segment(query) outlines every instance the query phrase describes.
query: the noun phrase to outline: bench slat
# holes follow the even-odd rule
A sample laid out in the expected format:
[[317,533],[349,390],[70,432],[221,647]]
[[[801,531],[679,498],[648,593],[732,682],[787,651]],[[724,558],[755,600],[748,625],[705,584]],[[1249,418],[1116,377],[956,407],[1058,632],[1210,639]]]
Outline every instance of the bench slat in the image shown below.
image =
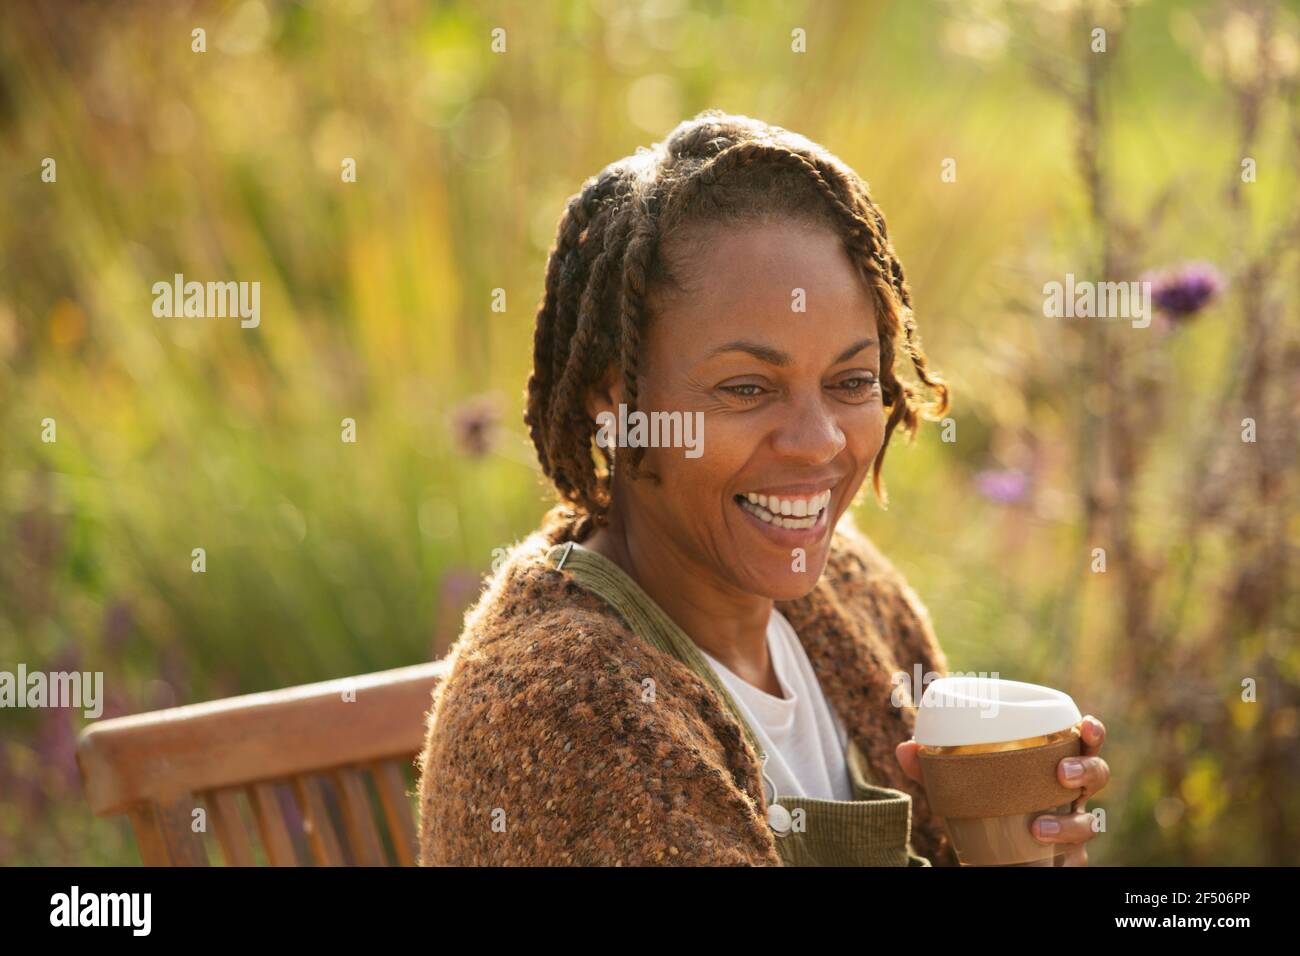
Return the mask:
[[275,787],[268,783],[258,783],[247,789],[264,849],[272,866],[283,867],[294,867],[300,864],[285,822]]
[[406,787],[400,762],[396,760],[386,760],[372,766],[372,772],[400,866],[415,866],[417,854],[417,843],[410,800],[406,794]]
[[328,783],[316,774],[294,777],[293,784],[303,818],[304,829],[317,865],[335,867],[343,865],[343,856],[336,832],[327,810],[325,793]]
[[340,797],[341,809],[350,844],[358,864],[364,866],[383,866],[387,864],[378,830],[375,825],[373,811],[363,774],[354,768],[344,768],[335,772],[338,793]]
[[239,789],[225,788],[207,793],[205,799],[209,809],[209,815],[226,863],[230,866],[253,866],[255,862],[248,833],[245,829],[238,802]]
[[130,817],[145,866],[208,866],[206,849],[201,836],[193,831],[191,827],[196,802],[188,793],[163,802],[150,801],[132,807]]

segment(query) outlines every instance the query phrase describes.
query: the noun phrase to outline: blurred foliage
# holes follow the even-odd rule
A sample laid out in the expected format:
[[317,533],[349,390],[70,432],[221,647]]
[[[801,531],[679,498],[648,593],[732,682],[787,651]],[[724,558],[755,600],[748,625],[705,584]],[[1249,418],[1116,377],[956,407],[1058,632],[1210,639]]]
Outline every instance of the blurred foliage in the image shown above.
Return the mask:
[[[107,717],[408,664],[445,652],[495,550],[533,529],[547,501],[520,418],[546,256],[563,202],[588,176],[706,106],[754,115],[821,141],[868,178],[908,272],[927,352],[955,387],[958,441],[944,444],[935,428],[888,456],[889,510],[863,499],[859,519],[927,601],[953,667],[1061,686],[1108,725],[1108,832],[1089,847],[1093,863],[1259,863],[1297,856],[1297,613],[1293,573],[1249,630],[1222,635],[1203,712],[1144,707],[1153,690],[1126,670],[1121,585],[1088,573],[1092,535],[1077,424],[1099,388],[1040,309],[1043,282],[1091,269],[1093,250],[1076,115],[1057,93],[1088,40],[1068,31],[1076,2],[1000,3],[443,2],[6,4],[0,14],[0,668],[104,670]],[[1153,1],[1134,8],[1106,90],[1104,156],[1114,203],[1143,224],[1133,272],[1195,258],[1231,265],[1257,237],[1224,226],[1241,146],[1223,120],[1242,100],[1198,55],[1197,19],[1215,6]],[[1191,435],[1203,433],[1247,329],[1237,310],[1238,283],[1195,319],[1160,337],[1146,361],[1165,395],[1160,429],[1149,432],[1135,522],[1185,574],[1154,595],[1155,620],[1209,621],[1239,559],[1234,535],[1206,521],[1191,561],[1181,531]],[[0,713],[0,859],[7,863],[132,863],[138,859],[127,824],[89,816],[73,757],[80,710]],[[1264,236],[1296,207],[1297,167],[1284,105],[1270,98],[1256,125],[1259,178],[1240,201]],[[261,326],[243,330],[236,319],[154,318],[151,287],[179,272],[189,279],[261,282]],[[1260,516],[1300,539],[1295,506]],[[1243,676],[1260,679],[1260,704],[1235,703]],[[1171,182],[1177,188],[1161,217],[1146,214]],[[807,53],[791,53],[793,28],[807,30]],[[944,158],[957,158],[957,183],[939,177]],[[206,549],[206,573],[191,572],[191,550]],[[357,183],[341,181],[343,158],[356,159]],[[57,182],[41,181],[43,158],[57,160]],[[506,28],[506,52],[491,52],[493,28]],[[356,443],[340,441],[344,418],[356,420]],[[207,52],[191,51],[194,28],[206,29]],[[56,421],[57,442],[41,441],[43,419]],[[1281,322],[1296,326],[1295,285]],[[1273,257],[1297,272],[1292,246]]]

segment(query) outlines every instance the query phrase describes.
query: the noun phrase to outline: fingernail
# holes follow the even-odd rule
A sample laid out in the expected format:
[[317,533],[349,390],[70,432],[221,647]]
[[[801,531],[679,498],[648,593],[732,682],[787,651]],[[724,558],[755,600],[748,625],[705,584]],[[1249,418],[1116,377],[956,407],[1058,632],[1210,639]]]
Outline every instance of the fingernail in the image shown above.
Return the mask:
[[1039,835],[1054,835],[1060,833],[1060,824],[1053,817],[1039,817],[1037,822]]
[[1063,761],[1065,779],[1072,781],[1078,779],[1083,775],[1083,767],[1082,762],[1076,759],[1068,758]]

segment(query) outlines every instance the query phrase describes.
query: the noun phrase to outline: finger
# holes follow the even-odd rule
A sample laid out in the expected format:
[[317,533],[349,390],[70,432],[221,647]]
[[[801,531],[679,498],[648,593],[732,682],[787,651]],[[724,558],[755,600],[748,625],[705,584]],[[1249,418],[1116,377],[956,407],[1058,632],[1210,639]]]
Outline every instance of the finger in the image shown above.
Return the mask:
[[920,765],[919,754],[920,744],[913,740],[901,742],[896,748],[896,756],[905,774],[918,783],[924,783]]
[[1093,818],[1091,814],[1083,812],[1068,814],[1043,814],[1033,820],[1030,833],[1040,842],[1050,844],[1076,844],[1085,843],[1097,835],[1092,826]]
[[1064,757],[1058,764],[1058,779],[1064,787],[1073,789],[1082,787],[1082,792],[1075,800],[1076,805],[1081,800],[1085,801],[1108,784],[1110,774],[1108,763],[1102,758],[1094,756],[1091,757]]
[[1070,845],[1064,847],[1056,852],[1053,857],[1053,866],[1059,867],[1064,866],[1075,866],[1079,865],[1079,860],[1082,849],[1082,845]]
[[1082,751],[1082,756],[1091,756],[1098,753],[1105,739],[1106,732],[1104,726],[1099,719],[1091,715],[1085,716],[1078,725],[1083,746]]
[[1062,861],[1061,866],[1066,867],[1088,866],[1088,859],[1086,846],[1082,845],[1072,845],[1065,853]]

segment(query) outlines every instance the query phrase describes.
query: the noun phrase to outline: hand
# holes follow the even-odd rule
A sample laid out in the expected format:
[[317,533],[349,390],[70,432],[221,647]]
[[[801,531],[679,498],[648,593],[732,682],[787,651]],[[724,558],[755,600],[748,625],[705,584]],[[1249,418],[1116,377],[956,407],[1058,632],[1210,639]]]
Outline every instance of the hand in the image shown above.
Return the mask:
[[[1062,866],[1087,866],[1086,842],[1097,835],[1092,828],[1093,816],[1083,810],[1088,799],[1107,784],[1110,774],[1107,762],[1097,755],[1105,739],[1105,729],[1100,720],[1090,715],[1074,726],[1080,730],[1083,747],[1079,758],[1064,758],[1057,766],[1058,779],[1063,786],[1072,789],[1082,788],[1082,792],[1071,804],[1072,813],[1064,815],[1042,814],[1033,821],[1033,835],[1044,844],[1060,843],[1068,845]],[[916,782],[924,784],[918,753],[920,745],[912,739],[899,744],[896,749],[896,757],[905,773]],[[1074,778],[1066,778],[1066,766],[1071,760],[1081,763],[1081,774]],[[1047,833],[1043,827],[1050,822],[1056,822],[1058,829],[1056,833]]]
[[[1094,817],[1083,810],[1089,798],[1104,787],[1109,782],[1110,772],[1107,762],[1097,755],[1105,739],[1105,727],[1098,718],[1088,715],[1076,726],[1080,732],[1083,745],[1080,758],[1064,758],[1057,766],[1058,778],[1064,787],[1082,788],[1082,792],[1072,803],[1072,813],[1067,815],[1042,814],[1033,821],[1034,837],[1044,844],[1059,843],[1068,845],[1062,866],[1086,866],[1088,862],[1085,844],[1098,834],[1092,827]],[[1069,763],[1079,764],[1080,771],[1075,777],[1066,777],[1066,770]],[[1044,827],[1056,822],[1058,832],[1050,833]]]

